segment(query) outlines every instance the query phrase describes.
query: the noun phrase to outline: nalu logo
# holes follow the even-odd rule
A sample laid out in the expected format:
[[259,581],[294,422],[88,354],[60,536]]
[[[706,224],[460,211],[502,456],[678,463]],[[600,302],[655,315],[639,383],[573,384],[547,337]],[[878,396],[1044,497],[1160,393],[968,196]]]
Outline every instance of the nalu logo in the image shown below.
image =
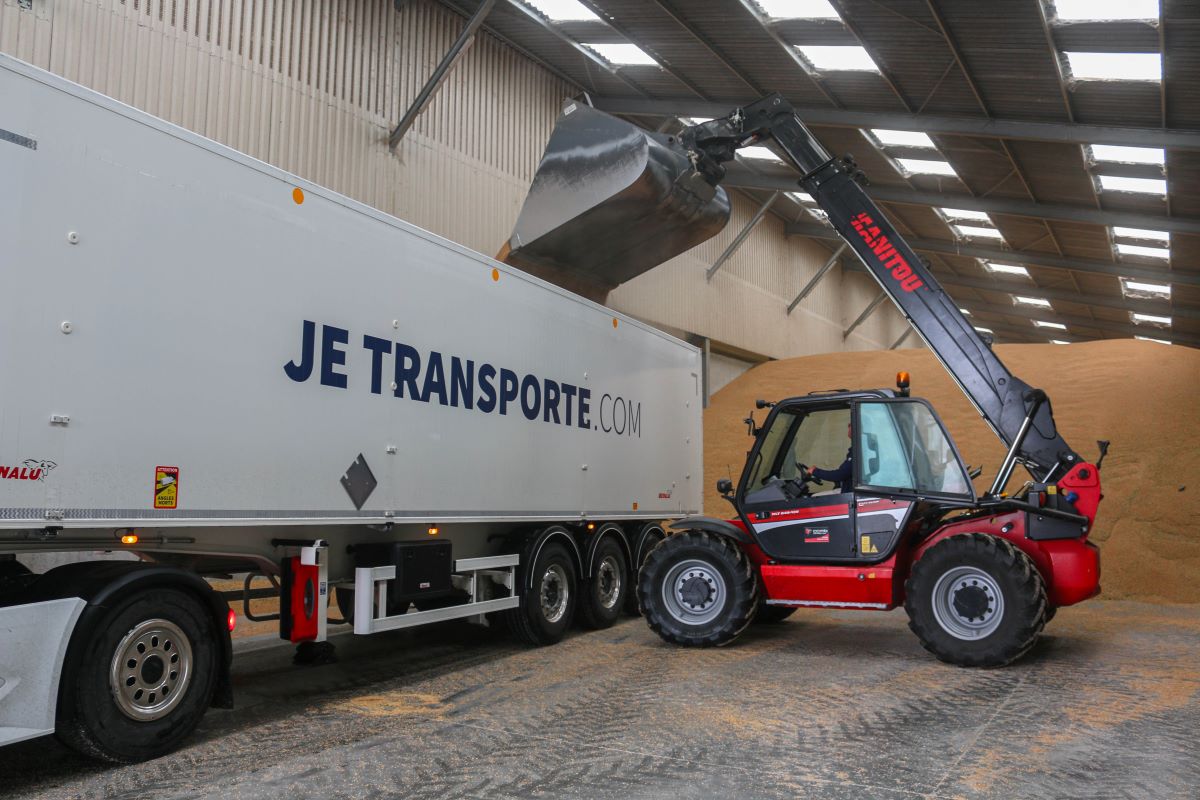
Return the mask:
[[39,459],[25,459],[20,466],[14,466],[0,465],[0,480],[13,480],[44,481],[48,473],[57,466],[56,462]]
[[859,213],[850,219],[853,228],[884,265],[905,292],[912,292],[924,285],[911,266],[876,225],[872,217],[865,213]]

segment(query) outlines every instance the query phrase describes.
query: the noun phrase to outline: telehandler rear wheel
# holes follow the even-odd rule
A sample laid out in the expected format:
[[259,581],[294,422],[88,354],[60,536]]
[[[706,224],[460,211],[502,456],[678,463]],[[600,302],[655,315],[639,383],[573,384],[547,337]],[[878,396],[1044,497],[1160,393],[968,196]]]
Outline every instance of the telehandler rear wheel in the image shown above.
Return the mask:
[[640,607],[650,627],[666,641],[686,646],[700,647],[721,646],[735,639],[750,623],[758,609],[759,599],[758,582],[753,568],[745,554],[726,538],[700,531],[687,531],[669,537],[651,551],[639,575],[638,590]]
[[962,666],[985,667],[1003,666],[1017,659],[1031,648],[1045,624],[1047,604],[1045,586],[1040,574],[1028,556],[1004,538],[976,533],[951,536],[933,546],[913,567],[906,585],[906,606],[911,628],[928,650],[943,661]]

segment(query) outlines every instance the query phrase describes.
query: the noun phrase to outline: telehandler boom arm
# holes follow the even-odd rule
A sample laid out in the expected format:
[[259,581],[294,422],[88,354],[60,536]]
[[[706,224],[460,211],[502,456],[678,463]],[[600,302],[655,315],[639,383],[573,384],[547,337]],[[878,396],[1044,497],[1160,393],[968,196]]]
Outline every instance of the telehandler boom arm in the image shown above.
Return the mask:
[[830,222],[917,331],[995,433],[1011,449],[992,492],[1001,490],[1014,461],[1024,464],[1038,481],[1047,482],[1060,478],[1081,459],[1058,434],[1049,400],[1010,372],[951,300],[933,275],[859,184],[863,176],[849,157],[834,160],[802,123],[791,104],[775,93],[722,118],[688,127],[678,137],[697,171],[714,187],[725,177],[723,163],[733,159],[738,149],[769,138],[801,174],[799,184],[827,214]]

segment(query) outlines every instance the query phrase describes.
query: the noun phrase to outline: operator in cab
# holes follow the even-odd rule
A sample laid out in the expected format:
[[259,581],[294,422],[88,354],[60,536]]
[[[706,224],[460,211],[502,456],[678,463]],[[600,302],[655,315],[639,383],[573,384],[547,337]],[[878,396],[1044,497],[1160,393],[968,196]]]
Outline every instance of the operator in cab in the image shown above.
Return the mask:
[[[841,493],[852,492],[853,482],[852,448],[850,448],[843,463],[835,469],[830,470],[814,467],[805,469],[803,477],[816,479],[833,483]],[[848,423],[847,428],[847,437],[852,439],[851,427]]]

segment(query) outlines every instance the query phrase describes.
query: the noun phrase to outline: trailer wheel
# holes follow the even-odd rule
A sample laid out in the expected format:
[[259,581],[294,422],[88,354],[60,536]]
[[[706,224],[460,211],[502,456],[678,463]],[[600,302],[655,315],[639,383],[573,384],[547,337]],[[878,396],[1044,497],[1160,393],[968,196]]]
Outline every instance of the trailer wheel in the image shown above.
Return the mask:
[[753,568],[745,554],[726,538],[699,531],[687,531],[667,538],[651,552],[639,575],[638,591],[640,607],[650,627],[666,641],[686,646],[705,647],[724,645],[736,638],[750,623],[758,608],[759,596],[757,579]]
[[218,649],[212,616],[190,594],[170,589],[156,589],[136,594],[119,603],[86,634],[79,655],[63,673],[55,733],[65,744],[91,757],[117,763],[131,763],[155,758],[170,752],[193,731],[212,700],[218,672]]
[[562,639],[573,619],[576,601],[577,578],[574,563],[566,547],[561,542],[551,541],[543,546],[532,567],[532,587],[524,593],[520,607],[508,611],[509,625],[514,634],[523,641],[536,646],[554,644]]
[[583,582],[579,611],[583,624],[592,629],[610,628],[620,616],[630,591],[630,580],[624,553],[620,544],[610,536],[599,543],[594,554],[595,564],[593,575]]
[[647,523],[635,538],[633,546],[638,547],[640,541],[640,552],[634,551],[635,562],[631,565],[630,574],[630,588],[625,603],[625,612],[631,616],[639,616],[638,595],[636,588],[639,573],[649,554],[667,536],[659,523]]
[[1029,557],[1004,538],[981,534],[963,534],[950,537],[934,545],[914,566],[906,585],[906,610],[910,619],[909,625],[926,649],[943,661],[961,666],[1000,667],[1017,659],[1031,648],[1045,624],[1047,603],[1044,582]]

